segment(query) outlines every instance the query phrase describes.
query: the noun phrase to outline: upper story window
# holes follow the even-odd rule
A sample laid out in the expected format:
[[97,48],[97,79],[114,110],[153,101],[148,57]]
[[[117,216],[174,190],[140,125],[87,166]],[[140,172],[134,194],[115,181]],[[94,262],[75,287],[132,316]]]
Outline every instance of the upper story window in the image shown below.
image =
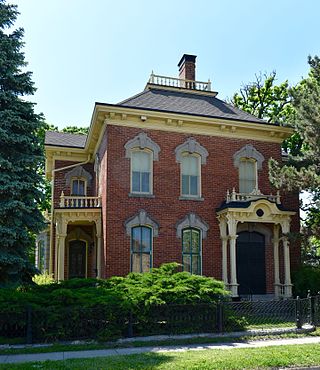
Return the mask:
[[256,160],[255,160],[251,158],[241,158],[239,164],[239,189],[240,193],[250,193],[258,189],[257,178],[257,165]]
[[70,189],[70,194],[74,196],[86,196],[87,192],[87,187],[90,187],[92,178],[92,175],[81,166],[77,166],[65,174],[66,184]]
[[131,153],[131,193],[137,193],[152,194],[152,156],[153,158],[152,152],[148,151],[138,150],[133,150]]
[[160,147],[145,133],[141,132],[136,136],[124,145],[126,152],[126,158],[131,158],[131,169],[130,192],[135,195],[140,196],[153,194],[153,162],[159,160]]
[[184,153],[181,159],[181,195],[186,196],[197,197],[201,197],[200,190],[201,186],[200,185],[200,168],[201,164],[199,155],[195,154]]
[[202,146],[193,138],[188,138],[184,143],[178,146],[175,150],[176,158],[176,162],[181,163],[181,195],[183,199],[188,198],[201,198],[201,165],[206,164],[206,160],[208,153],[206,149]]
[[242,148],[235,153],[233,157],[235,167],[238,168],[239,174],[239,192],[248,194],[259,190],[258,185],[258,170],[261,170],[264,159],[263,155],[254,148],[251,144],[247,144]]
[[71,195],[85,196],[86,194],[86,181],[83,179],[72,179],[72,182]]
[[193,228],[187,228],[182,230],[182,254],[183,270],[189,272],[193,274],[201,275],[202,266],[201,253],[201,234],[200,230]]

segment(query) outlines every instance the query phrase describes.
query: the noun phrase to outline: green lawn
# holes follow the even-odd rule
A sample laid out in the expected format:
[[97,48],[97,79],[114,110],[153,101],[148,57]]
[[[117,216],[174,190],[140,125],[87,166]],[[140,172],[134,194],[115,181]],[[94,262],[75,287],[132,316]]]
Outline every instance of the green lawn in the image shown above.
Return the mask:
[[80,359],[61,361],[51,361],[40,363],[26,363],[14,365],[12,364],[0,365],[0,370],[9,370],[21,369],[28,370],[35,369],[86,370],[106,369],[111,370],[144,370],[148,369],[163,370],[187,370],[230,369],[244,369],[273,368],[291,366],[310,366],[320,365],[320,349],[318,344],[308,344],[304,345],[279,346],[260,348],[217,350],[193,351],[174,353],[153,353],[125,356],[116,356],[105,358]]

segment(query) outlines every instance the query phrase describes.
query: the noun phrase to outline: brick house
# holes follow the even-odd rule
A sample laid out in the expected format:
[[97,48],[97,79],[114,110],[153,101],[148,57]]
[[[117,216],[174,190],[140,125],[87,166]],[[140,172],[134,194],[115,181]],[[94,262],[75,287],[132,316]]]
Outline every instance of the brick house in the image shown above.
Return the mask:
[[95,103],[88,136],[51,132],[46,132],[46,175],[52,182],[52,209],[50,229],[50,246],[48,256],[48,268],[58,281],[75,277],[109,277],[115,275],[125,275],[131,271],[143,272],[167,262],[175,261],[182,264],[182,270],[222,279],[235,297],[247,295],[288,296],[292,295],[291,271],[300,264],[300,246],[288,243],[287,233],[299,230],[298,194],[278,194],[268,181],[268,159],[272,157],[282,161],[281,142],[291,134],[290,128],[269,124],[218,99],[209,82],[195,81],[195,56],[185,54],[179,62],[179,78],[171,78],[152,74],[143,92],[116,104]]

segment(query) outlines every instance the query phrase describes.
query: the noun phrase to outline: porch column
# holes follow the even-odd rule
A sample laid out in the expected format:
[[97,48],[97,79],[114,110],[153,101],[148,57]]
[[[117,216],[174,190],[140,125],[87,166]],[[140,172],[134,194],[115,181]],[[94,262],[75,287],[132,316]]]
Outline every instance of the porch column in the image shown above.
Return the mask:
[[273,244],[274,264],[274,287],[275,297],[279,297],[281,294],[280,280],[279,273],[279,232],[280,228],[279,224],[275,224],[274,226],[273,235]]
[[227,222],[225,218],[219,218],[220,236],[222,243],[222,278],[227,288],[228,286],[228,273],[227,248],[228,239],[227,232]]
[[292,295],[292,287],[290,269],[290,253],[288,237],[285,235],[289,233],[290,229],[290,222],[289,220],[282,223],[282,230],[283,234],[285,234],[282,238],[283,242],[284,256],[284,269],[285,277],[284,292],[284,296],[287,297],[291,297]]
[[102,261],[101,262],[102,256],[102,240],[101,225],[101,221],[100,219],[95,221],[96,227],[97,246],[97,251],[96,249],[97,255],[97,259],[96,263],[97,269],[97,278],[101,278],[102,277],[102,273],[101,269]]
[[236,233],[237,229],[237,225],[238,221],[233,218],[232,216],[228,215],[228,229],[229,233],[230,253],[230,280],[231,280],[229,285],[232,295],[232,297],[238,297],[238,285],[237,280],[236,259],[236,241],[237,237],[238,237]]
[[64,280],[64,273],[65,245],[65,241],[67,234],[67,222],[63,217],[59,217],[61,218],[57,219],[56,226],[56,267],[57,267],[56,271],[57,281]]

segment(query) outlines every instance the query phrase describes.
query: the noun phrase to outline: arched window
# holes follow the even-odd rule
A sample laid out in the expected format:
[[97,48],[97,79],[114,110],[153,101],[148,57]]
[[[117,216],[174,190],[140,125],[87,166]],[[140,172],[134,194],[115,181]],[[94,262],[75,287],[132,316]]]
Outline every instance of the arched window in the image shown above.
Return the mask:
[[264,160],[264,156],[254,148],[251,144],[247,144],[242,148],[235,153],[233,157],[234,165],[239,171],[239,193],[251,193],[254,191],[258,191],[258,176],[257,172],[262,169],[262,164]]
[[153,192],[153,161],[159,161],[159,156],[160,148],[145,132],[141,132],[136,136],[124,145],[126,153],[126,158],[131,158],[131,169],[130,192],[133,196],[152,196]]
[[176,162],[181,164],[181,199],[196,198],[201,198],[201,165],[206,164],[206,160],[208,156],[208,153],[206,149],[198,143],[193,137],[187,139],[184,143],[180,144],[175,150],[176,158]]
[[142,226],[137,226],[132,228],[131,233],[131,272],[148,272],[152,266],[152,230],[150,227]]
[[201,164],[199,155],[195,154],[183,153],[181,160],[181,196],[201,197],[200,190],[201,186],[200,185],[200,178]]
[[201,234],[200,230],[193,228],[187,228],[182,230],[182,256],[183,270],[189,272],[193,274],[201,275],[202,266],[201,265]]
[[240,193],[250,193],[258,189],[257,178],[257,167],[256,160],[252,158],[241,158],[239,162],[239,189]]
[[152,194],[152,166],[153,158],[152,152],[146,150],[142,150],[136,149],[138,150],[132,150],[131,155],[131,193]]

